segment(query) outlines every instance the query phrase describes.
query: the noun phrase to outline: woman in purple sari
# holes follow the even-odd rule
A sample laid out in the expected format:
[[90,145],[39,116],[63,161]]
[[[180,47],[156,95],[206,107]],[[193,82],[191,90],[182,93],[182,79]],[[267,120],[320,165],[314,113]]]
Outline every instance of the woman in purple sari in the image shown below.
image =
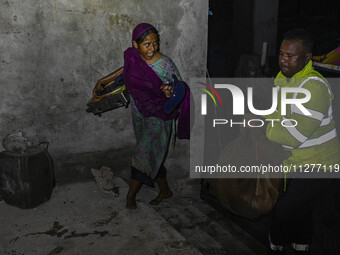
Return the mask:
[[[169,187],[166,178],[166,171],[164,164],[171,138],[171,134],[175,134],[180,139],[184,138],[189,139],[190,133],[190,92],[189,88],[185,82],[181,81],[179,72],[171,59],[159,52],[159,36],[158,32],[152,25],[145,23],[141,23],[134,28],[132,38],[132,47],[128,48],[124,53],[124,68],[123,73],[125,85],[130,94],[134,131],[137,142],[132,160],[131,173],[131,180],[129,190],[126,199],[126,207],[129,209],[136,209],[136,196],[141,186],[145,184],[153,187],[155,182],[158,184],[160,192],[156,198],[149,203],[155,205],[159,204],[162,200],[172,196],[172,192]],[[93,96],[96,97],[96,91],[102,89],[102,84],[106,84],[114,80],[116,71],[98,81],[93,91]],[[172,86],[167,83],[172,80],[174,74],[180,81],[175,84],[180,86]],[[176,132],[174,126],[178,119]]]
[[155,181],[158,184],[160,192],[156,198],[149,203],[157,206],[162,200],[172,196],[172,192],[169,187],[166,178],[166,171],[164,164],[170,141],[173,125],[178,117],[177,138],[189,138],[190,112],[190,92],[188,87],[184,82],[185,90],[185,96],[183,100],[177,108],[169,114],[165,114],[164,106],[172,95],[174,89],[166,83],[171,80],[174,74],[180,79],[179,73],[175,65],[171,59],[159,52],[159,36],[158,32],[152,25],[145,23],[141,23],[134,28],[132,38],[132,47],[128,48],[124,53],[124,79],[125,85],[131,96],[132,115],[135,135],[137,142],[132,160],[130,187],[126,199],[126,207],[129,209],[136,209],[136,196],[142,184],[153,186]]

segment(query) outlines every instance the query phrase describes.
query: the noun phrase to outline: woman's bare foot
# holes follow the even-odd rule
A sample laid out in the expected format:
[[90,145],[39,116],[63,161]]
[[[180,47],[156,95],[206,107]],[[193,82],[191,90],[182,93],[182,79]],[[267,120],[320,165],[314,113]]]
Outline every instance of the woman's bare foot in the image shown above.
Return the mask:
[[126,201],[126,208],[129,210],[133,210],[137,208],[137,204],[136,203],[135,198],[127,196]]
[[172,197],[173,194],[171,190],[170,189],[166,192],[162,193],[162,192],[158,194],[158,196],[154,199],[149,202],[150,205],[157,205],[164,199],[166,199]]
[[126,208],[130,210],[133,210],[137,208],[136,200],[136,196],[139,190],[142,185],[141,182],[137,181],[132,179],[130,183],[129,191],[128,191],[126,199]]

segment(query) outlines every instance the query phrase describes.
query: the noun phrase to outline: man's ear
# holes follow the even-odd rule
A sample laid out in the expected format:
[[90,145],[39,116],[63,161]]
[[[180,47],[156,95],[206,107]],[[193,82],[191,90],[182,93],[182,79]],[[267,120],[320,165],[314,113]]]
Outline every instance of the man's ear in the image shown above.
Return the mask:
[[134,41],[132,42],[134,47],[137,48],[138,48],[138,43],[137,45],[136,41],[132,40]]
[[307,64],[312,58],[312,53],[307,53],[305,57],[305,64]]

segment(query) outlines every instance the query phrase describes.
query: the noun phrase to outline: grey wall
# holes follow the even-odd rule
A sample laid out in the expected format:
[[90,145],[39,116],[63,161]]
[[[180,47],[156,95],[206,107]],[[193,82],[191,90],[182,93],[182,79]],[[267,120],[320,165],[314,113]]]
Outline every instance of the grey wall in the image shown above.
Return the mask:
[[161,38],[161,51],[172,58],[181,72],[182,78],[188,81],[192,77],[201,77],[205,75],[207,38],[208,0],[161,0],[157,1],[145,0],[75,0],[71,1],[59,0],[38,0],[34,1],[16,0],[9,1],[1,0],[0,5],[0,123],[0,141],[7,134],[21,131],[33,141],[50,141],[50,153],[57,155],[105,150],[130,146],[134,143],[134,139],[130,114],[130,109],[121,108],[104,114],[100,117],[85,112],[87,102],[91,97],[93,87],[98,79],[123,65],[123,52],[131,43],[131,33],[135,25],[141,22],[150,22],[159,30]]

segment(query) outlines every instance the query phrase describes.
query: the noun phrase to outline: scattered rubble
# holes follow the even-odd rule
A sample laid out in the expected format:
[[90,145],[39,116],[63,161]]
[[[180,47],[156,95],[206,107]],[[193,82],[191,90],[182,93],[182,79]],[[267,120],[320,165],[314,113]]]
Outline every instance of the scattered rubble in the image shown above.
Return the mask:
[[99,170],[93,168],[92,167],[91,172],[94,177],[96,182],[99,186],[102,191],[106,193],[112,194],[112,193],[116,196],[114,197],[119,197],[120,194],[119,189],[123,187],[128,187],[127,183],[125,183],[123,179],[119,177],[114,175],[113,171],[108,167],[104,166],[102,166]]

